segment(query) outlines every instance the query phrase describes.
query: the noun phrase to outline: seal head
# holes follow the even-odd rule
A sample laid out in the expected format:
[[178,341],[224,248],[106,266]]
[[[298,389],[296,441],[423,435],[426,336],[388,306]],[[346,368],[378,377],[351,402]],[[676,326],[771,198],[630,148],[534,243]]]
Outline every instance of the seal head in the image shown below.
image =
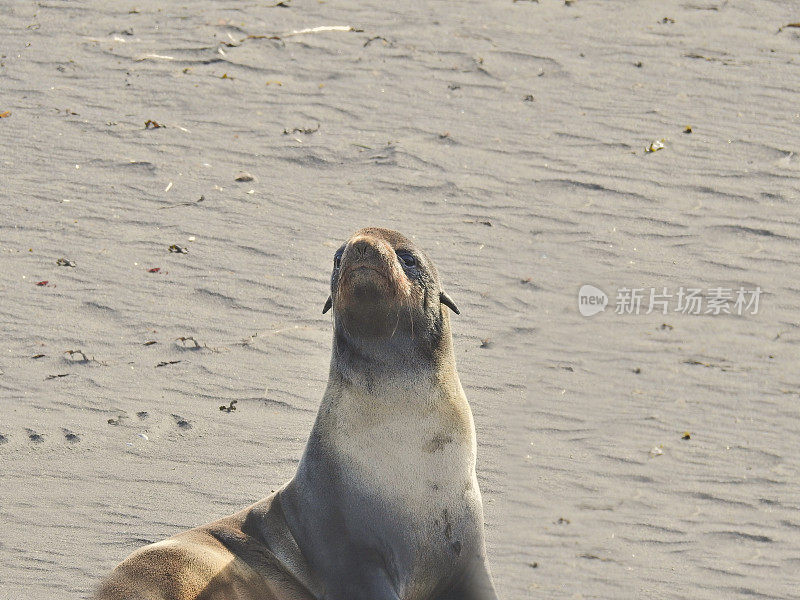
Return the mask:
[[437,355],[449,354],[451,342],[447,307],[455,313],[459,312],[455,304],[443,290],[434,264],[416,244],[398,232],[380,228],[365,228],[356,232],[334,254],[330,296],[325,304],[323,314],[332,308],[334,320],[334,353],[339,370],[367,375],[371,369],[380,369],[384,377],[390,372],[398,370],[418,370],[422,363],[436,362]]

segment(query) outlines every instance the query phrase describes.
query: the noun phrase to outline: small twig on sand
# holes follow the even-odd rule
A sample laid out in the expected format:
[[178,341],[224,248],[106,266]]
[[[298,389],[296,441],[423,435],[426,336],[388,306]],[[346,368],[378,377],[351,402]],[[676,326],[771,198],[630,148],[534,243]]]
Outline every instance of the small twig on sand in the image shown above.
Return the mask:
[[229,413],[236,410],[236,408],[237,400],[231,400],[228,406],[223,405],[219,406],[219,410],[225,412]]
[[316,33],[337,31],[348,32],[363,32],[363,29],[359,29],[351,26],[317,26],[319,27],[307,28],[293,31],[282,35],[281,37],[288,37],[307,34]]
[[193,202],[183,202],[174,204],[167,206],[158,207],[158,211],[159,210],[169,209],[181,206],[193,206],[202,202],[206,199],[201,195],[199,199]]
[[381,40],[383,41],[385,45],[391,45],[391,43],[385,38],[381,36],[375,36],[371,38],[364,42],[363,47],[366,47],[376,40]]
[[82,358],[81,362],[89,362],[90,359],[88,357],[82,350],[68,350],[63,353],[67,354],[71,357],[75,355],[76,354],[80,355]]
[[156,366],[157,368],[169,365],[177,364],[181,362],[183,362],[179,360],[174,360],[176,361],[165,361],[159,362]]
[[290,131],[288,128],[283,130],[283,135],[291,135],[295,133],[300,133],[308,135],[318,132],[321,126],[321,123],[318,123],[316,128],[294,128]]
[[77,350],[68,350],[63,353],[72,357],[75,355],[79,355],[81,358],[78,360],[70,360],[67,362],[87,364],[91,362],[96,363],[102,366],[108,366],[107,362],[100,361],[91,356],[91,358],[86,355],[84,351],[79,349]]

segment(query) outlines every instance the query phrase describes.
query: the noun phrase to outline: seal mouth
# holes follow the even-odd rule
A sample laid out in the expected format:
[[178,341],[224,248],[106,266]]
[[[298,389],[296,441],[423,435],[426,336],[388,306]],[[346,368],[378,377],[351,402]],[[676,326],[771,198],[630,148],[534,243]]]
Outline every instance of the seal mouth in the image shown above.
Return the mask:
[[379,305],[385,306],[387,302],[391,303],[396,295],[396,286],[391,275],[383,265],[360,262],[348,267],[343,273],[338,286],[338,296],[342,301],[343,306],[348,306],[350,310],[368,310]]
[[382,276],[385,280],[391,280],[385,270],[372,265],[362,263],[348,267],[342,276],[343,280],[347,279],[354,274],[359,272],[372,271]]

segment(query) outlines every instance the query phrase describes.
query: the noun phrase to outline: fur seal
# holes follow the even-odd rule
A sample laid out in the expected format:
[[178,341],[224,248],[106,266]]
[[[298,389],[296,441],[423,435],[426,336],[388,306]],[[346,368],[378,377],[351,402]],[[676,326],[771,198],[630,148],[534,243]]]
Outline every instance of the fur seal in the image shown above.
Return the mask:
[[138,550],[120,564],[100,586],[97,600],[497,600],[485,554],[482,502],[475,471],[476,441],[472,415],[456,371],[448,310],[459,311],[442,289],[436,269],[425,253],[403,235],[388,229],[360,229],[335,253],[330,296],[322,312],[333,310],[333,344],[328,385],[295,477],[271,496],[237,513]]

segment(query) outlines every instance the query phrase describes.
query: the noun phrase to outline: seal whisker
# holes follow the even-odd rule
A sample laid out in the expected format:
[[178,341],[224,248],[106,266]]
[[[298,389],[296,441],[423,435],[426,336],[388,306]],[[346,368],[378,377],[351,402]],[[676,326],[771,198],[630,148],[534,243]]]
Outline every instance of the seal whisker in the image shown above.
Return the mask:
[[397,318],[394,327],[390,336],[388,337],[393,338],[395,334],[397,331],[400,321],[402,313],[402,310],[397,312]]
[[409,321],[411,333],[410,335],[412,340],[415,340],[414,325],[413,314],[410,299],[407,306],[408,310],[409,318]]

